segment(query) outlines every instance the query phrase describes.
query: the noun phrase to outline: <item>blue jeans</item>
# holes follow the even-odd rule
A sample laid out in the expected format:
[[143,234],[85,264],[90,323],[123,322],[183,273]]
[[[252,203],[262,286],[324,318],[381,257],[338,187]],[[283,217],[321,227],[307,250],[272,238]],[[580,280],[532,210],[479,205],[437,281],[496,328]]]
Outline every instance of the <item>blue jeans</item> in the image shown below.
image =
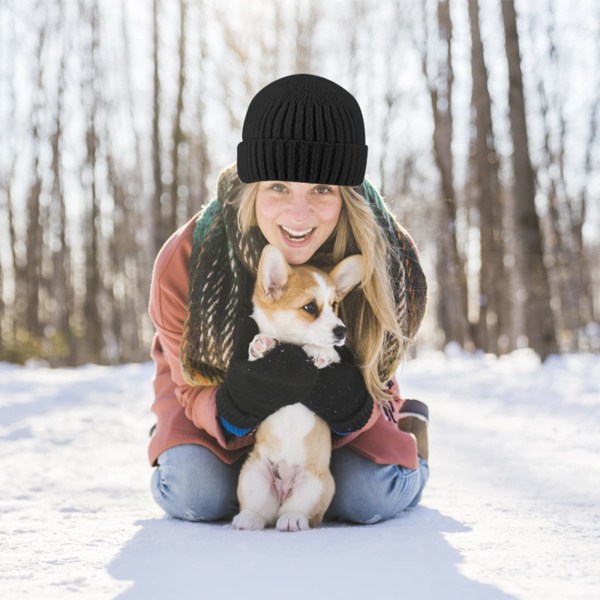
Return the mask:
[[[232,465],[225,464],[208,449],[200,445],[188,444],[174,447],[162,453],[158,459],[158,465],[153,474],[151,485],[153,495],[158,505],[173,517],[193,521],[212,521],[232,519],[239,511],[236,492],[238,475],[243,463],[243,459]],[[332,452],[331,469],[336,485],[335,495],[323,519],[363,524],[370,524],[392,518],[405,509],[414,506],[419,502],[429,475],[428,464],[421,458],[419,468],[414,470],[394,465],[379,465],[346,448],[341,448]]]

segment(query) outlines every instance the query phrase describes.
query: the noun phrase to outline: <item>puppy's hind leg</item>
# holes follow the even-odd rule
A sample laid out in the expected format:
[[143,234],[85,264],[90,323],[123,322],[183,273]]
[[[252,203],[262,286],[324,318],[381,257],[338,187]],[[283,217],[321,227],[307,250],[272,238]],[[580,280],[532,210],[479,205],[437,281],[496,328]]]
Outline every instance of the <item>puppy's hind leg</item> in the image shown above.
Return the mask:
[[301,478],[297,482],[292,492],[282,504],[279,513],[276,528],[281,531],[293,531],[306,530],[320,522],[326,509],[331,501],[333,494],[333,485],[327,485],[318,477],[309,471],[304,471]]
[[238,497],[240,504],[240,513],[234,517],[232,524],[234,528],[244,530],[261,530],[274,523],[279,507],[279,503],[268,466],[259,458],[251,454],[241,470],[238,483]]

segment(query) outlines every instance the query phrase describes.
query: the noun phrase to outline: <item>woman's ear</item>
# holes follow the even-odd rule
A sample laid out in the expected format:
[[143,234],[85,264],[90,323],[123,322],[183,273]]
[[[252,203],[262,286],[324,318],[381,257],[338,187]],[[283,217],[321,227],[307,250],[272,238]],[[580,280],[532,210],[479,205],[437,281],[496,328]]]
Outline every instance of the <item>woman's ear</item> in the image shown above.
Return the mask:
[[333,281],[336,289],[336,294],[339,300],[343,299],[350,291],[360,283],[363,274],[364,262],[362,255],[354,255],[346,258],[339,263],[329,274]]
[[262,252],[258,268],[257,280],[260,284],[265,297],[272,301],[279,299],[288,280],[290,269],[281,251],[275,245],[266,245]]

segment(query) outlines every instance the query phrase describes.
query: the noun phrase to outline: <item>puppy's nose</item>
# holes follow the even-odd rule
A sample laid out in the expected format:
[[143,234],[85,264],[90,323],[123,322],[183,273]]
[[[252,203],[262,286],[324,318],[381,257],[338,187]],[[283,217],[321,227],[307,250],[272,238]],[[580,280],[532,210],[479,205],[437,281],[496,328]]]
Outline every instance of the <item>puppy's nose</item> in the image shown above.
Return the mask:
[[336,340],[340,341],[344,339],[346,334],[346,327],[343,325],[338,325],[340,326],[336,326],[333,330],[333,334]]

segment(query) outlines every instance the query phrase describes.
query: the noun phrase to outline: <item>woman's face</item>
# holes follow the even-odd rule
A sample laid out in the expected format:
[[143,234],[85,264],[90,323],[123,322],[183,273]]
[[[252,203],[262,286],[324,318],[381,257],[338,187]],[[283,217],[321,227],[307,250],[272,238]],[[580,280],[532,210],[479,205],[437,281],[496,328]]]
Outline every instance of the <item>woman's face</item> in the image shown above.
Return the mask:
[[331,185],[275,181],[261,181],[258,189],[255,209],[258,226],[268,242],[281,250],[289,264],[296,265],[307,262],[332,233],[340,217],[342,206],[342,199],[339,186]]

